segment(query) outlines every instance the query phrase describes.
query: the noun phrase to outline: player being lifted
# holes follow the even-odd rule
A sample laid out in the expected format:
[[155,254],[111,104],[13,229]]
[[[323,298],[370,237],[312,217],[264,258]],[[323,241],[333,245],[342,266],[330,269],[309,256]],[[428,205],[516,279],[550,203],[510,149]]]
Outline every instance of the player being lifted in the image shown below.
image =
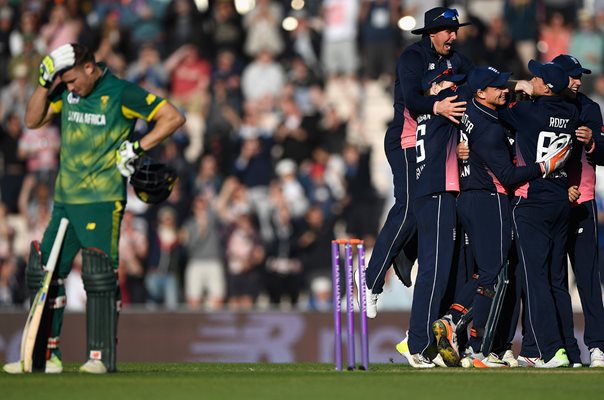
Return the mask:
[[[65,289],[62,283],[70,271],[74,257],[81,249],[83,261],[83,280],[87,295],[87,349],[88,361],[80,368],[80,372],[103,373],[116,371],[116,334],[120,298],[117,277],[119,232],[126,199],[126,178],[134,173],[134,160],[169,136],[185,122],[184,116],[165,100],[113,75],[104,64],[97,64],[90,49],[78,44],[65,44],[44,57],[40,67],[39,84],[29,102],[25,117],[27,128],[34,129],[49,123],[58,114],[61,118],[61,135],[60,168],[56,182],[52,215],[40,245],[33,243],[26,273],[27,285],[35,292],[40,285],[43,267],[46,263],[61,217],[70,220],[59,258],[52,287],[43,319],[48,327],[39,329],[38,340],[43,343],[42,349],[34,350],[34,369],[51,373],[62,373],[62,366],[59,339],[65,303]],[[153,123],[153,128],[138,141],[129,142],[137,117]],[[11,373],[21,373],[21,362],[4,365],[4,371]]]

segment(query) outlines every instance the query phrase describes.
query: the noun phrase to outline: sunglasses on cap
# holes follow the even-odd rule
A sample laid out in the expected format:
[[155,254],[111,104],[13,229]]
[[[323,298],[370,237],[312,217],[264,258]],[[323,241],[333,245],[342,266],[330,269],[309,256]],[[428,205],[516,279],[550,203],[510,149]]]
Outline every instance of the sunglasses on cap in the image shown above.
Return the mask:
[[437,20],[437,19],[443,17],[446,19],[451,19],[456,20],[459,15],[458,11],[455,9],[448,9],[436,17],[430,22],[433,22]]

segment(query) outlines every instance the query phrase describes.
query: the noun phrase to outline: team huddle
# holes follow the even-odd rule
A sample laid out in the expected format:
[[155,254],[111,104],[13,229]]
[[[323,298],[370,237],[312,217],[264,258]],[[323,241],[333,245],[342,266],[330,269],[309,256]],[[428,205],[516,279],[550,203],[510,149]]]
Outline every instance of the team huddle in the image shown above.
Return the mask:
[[[544,65],[532,59],[527,66],[533,77],[530,81],[510,81],[510,74],[489,66],[474,67],[468,59],[451,48],[459,28],[467,24],[460,23],[455,9],[438,7],[425,12],[424,27],[411,32],[423,37],[403,51],[398,61],[393,120],[385,136],[385,150],[394,176],[395,202],[378,237],[367,271],[367,317],[375,318],[387,268],[392,264],[404,284],[410,286],[410,269],[417,258],[418,268],[407,336],[395,347],[413,367],[422,368],[461,366],[467,368],[528,367],[549,368],[582,366],[580,352],[574,333],[571,299],[568,289],[568,258],[574,271],[585,318],[584,341],[590,352],[590,367],[604,367],[604,311],[598,268],[595,192],[595,166],[604,164],[604,134],[599,106],[579,91],[582,75],[592,73],[571,55],[561,55]],[[519,319],[522,325],[522,345],[517,358],[510,349]],[[527,100],[511,101],[512,93],[525,95]]]

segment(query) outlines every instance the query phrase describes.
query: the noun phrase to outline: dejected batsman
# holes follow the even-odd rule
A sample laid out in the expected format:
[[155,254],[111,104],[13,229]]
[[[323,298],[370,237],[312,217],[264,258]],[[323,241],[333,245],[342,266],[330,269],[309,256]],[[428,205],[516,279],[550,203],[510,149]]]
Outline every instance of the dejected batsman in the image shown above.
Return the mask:
[[[27,284],[32,293],[37,291],[61,218],[67,218],[70,223],[65,236],[43,318],[36,341],[33,360],[34,370],[55,373],[62,373],[62,366],[59,339],[65,303],[65,292],[63,281],[70,271],[74,257],[81,249],[83,261],[83,280],[87,295],[87,360],[79,371],[90,373],[116,372],[116,336],[120,297],[117,279],[119,231],[126,200],[126,178],[136,172],[134,160],[169,136],[185,122],[184,116],[165,100],[132,83],[116,78],[102,62],[97,64],[90,49],[80,44],[67,44],[57,48],[44,58],[40,66],[39,86],[35,90],[29,102],[25,117],[26,126],[31,129],[42,127],[60,113],[61,119],[60,168],[56,182],[52,215],[40,245],[33,243],[26,273]],[[153,128],[139,141],[131,142],[129,138],[138,118],[154,122]],[[21,362],[5,364],[4,371],[11,373],[22,373]]]

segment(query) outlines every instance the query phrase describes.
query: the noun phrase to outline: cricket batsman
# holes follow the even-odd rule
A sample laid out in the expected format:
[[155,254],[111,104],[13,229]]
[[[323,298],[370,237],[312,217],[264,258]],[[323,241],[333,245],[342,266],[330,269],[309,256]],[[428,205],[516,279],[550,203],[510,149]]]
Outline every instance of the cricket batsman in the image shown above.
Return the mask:
[[[83,263],[83,280],[87,295],[87,360],[80,368],[80,372],[99,374],[116,371],[116,338],[120,296],[117,278],[119,231],[126,201],[126,178],[135,173],[135,160],[169,136],[185,123],[184,116],[165,100],[113,75],[104,64],[96,62],[92,51],[81,44],[64,44],[44,57],[40,66],[39,83],[28,104],[24,122],[29,129],[39,128],[49,123],[58,115],[61,119],[60,167],[55,186],[53,211],[41,243],[34,242],[26,270],[27,285],[33,294],[37,292],[61,218],[67,218],[69,222],[58,259],[33,353],[33,370],[48,373],[62,373],[60,334],[65,304],[64,280],[70,272],[73,259],[81,250]],[[130,136],[138,118],[153,122],[153,128],[139,140],[130,141]],[[5,364],[4,370],[9,373],[23,373],[22,362]]]

